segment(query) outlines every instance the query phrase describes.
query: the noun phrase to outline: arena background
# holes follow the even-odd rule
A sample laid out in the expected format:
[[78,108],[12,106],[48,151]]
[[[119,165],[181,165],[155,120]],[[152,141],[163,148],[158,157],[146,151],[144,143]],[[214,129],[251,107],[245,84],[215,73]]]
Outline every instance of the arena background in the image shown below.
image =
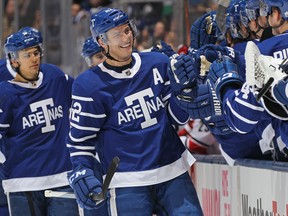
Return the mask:
[[[80,55],[83,41],[90,35],[89,26],[89,16],[84,16],[75,21],[72,17],[71,7],[72,3],[78,3],[87,14],[95,12],[93,5],[101,4],[105,6],[116,7],[125,11],[136,21],[137,27],[141,30],[144,26],[148,26],[150,30],[157,21],[162,20],[166,22],[168,30],[175,32],[174,41],[176,47],[181,44],[189,44],[189,34],[190,26],[196,18],[208,11],[216,8],[218,2],[205,0],[116,0],[112,1],[106,0],[1,0],[0,7],[0,14],[2,18],[0,25],[1,49],[7,36],[22,27],[27,26],[32,26],[40,30],[44,39],[44,45],[45,51],[43,61],[55,64],[59,66],[67,73],[75,77],[87,67]],[[1,50],[0,57],[4,58],[3,48]]]

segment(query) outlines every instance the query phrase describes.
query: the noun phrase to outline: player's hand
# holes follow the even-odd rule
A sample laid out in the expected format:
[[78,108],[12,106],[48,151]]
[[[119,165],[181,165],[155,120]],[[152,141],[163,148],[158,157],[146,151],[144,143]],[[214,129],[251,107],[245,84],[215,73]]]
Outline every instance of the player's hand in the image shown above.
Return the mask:
[[203,46],[194,53],[194,57],[196,65],[196,69],[199,70],[201,75],[203,76],[208,73],[210,65],[216,60],[221,60],[221,62],[224,58],[224,56],[228,56],[234,64],[235,63],[239,60],[240,53],[232,48],[230,47],[225,47],[217,45],[209,44],[207,45]]
[[220,30],[215,20],[215,11],[211,11],[211,12],[204,14],[193,23],[190,30],[190,47],[196,49],[198,49],[204,45],[209,44],[215,44],[217,41],[222,39]]
[[171,87],[173,91],[178,92],[182,89],[191,87],[195,82],[195,80],[198,76],[198,72],[194,70],[194,60],[188,55],[180,55],[176,54],[171,57],[170,58],[170,62],[168,68],[168,74],[170,81]]
[[186,89],[182,90],[180,94],[177,97],[178,100],[176,100],[177,105],[188,114],[193,119],[202,119],[213,116],[218,116],[222,115],[222,112],[221,105],[218,99],[214,93],[213,95],[213,90],[209,83],[204,83],[206,84],[201,84],[191,89]]
[[237,65],[231,61],[231,59],[227,57],[225,57],[223,61],[216,60],[211,64],[208,76],[208,79],[214,87],[217,97],[219,98],[221,103],[222,97],[222,93],[225,87],[230,86],[237,87],[241,87],[243,83],[242,79],[239,75],[237,71]]
[[159,52],[164,54],[168,56],[169,57],[170,57],[175,54],[177,53],[172,49],[172,47],[163,41],[160,41],[160,44],[155,45],[151,50],[151,52]]
[[101,192],[102,190],[102,185],[98,179],[96,178],[92,169],[90,169],[82,167],[79,167],[74,170],[68,173],[68,180],[70,185],[74,190],[77,202],[81,208],[90,209],[94,209],[98,208],[102,205],[101,204],[96,206],[96,202],[91,199],[90,194],[92,193],[97,194]]

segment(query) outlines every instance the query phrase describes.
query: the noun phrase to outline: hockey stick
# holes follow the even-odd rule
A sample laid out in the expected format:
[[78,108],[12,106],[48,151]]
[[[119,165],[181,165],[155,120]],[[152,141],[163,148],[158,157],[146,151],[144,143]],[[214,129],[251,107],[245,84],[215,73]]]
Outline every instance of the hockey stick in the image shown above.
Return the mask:
[[[96,201],[96,205],[99,204],[105,200],[108,189],[111,181],[115,173],[120,161],[119,157],[115,156],[117,157],[114,157],[109,166],[106,177],[103,184],[101,193],[95,194],[92,193],[88,196],[95,201]],[[74,193],[68,192],[62,192],[49,190],[45,190],[45,197],[54,197],[65,198],[74,199],[76,198]]]
[[106,198],[106,194],[108,190],[110,183],[113,177],[118,166],[120,161],[119,157],[114,157],[108,169],[107,174],[104,181],[102,188],[102,191],[100,193],[96,194],[93,193],[89,194],[89,197],[93,199],[92,200],[96,201],[96,204],[98,204],[105,200]]
[[216,14],[216,22],[219,28],[223,35],[225,34],[225,30],[226,16],[226,10],[228,7],[231,1],[232,0],[220,0],[219,3],[218,8]]
[[259,102],[261,98],[261,96],[262,98],[265,93],[266,95],[266,91],[267,92],[274,81],[274,78],[272,77],[270,77],[268,81],[267,81],[259,92],[256,97],[257,102]]

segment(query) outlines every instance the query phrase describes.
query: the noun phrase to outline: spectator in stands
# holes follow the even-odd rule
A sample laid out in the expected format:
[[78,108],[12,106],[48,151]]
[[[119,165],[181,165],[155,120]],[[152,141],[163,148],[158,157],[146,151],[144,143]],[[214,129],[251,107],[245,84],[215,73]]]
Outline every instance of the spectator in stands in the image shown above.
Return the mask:
[[139,51],[147,50],[148,49],[152,47],[153,45],[153,40],[148,26],[144,26],[140,33],[140,34],[137,38],[137,45],[136,49]]
[[166,25],[164,21],[159,21],[154,25],[153,34],[153,45],[157,44],[161,41],[164,41],[167,29],[166,31]]
[[15,24],[14,16],[15,10],[15,1],[13,0],[7,0],[5,3],[4,8],[5,8],[3,17],[2,18],[3,31],[2,36],[2,43],[0,44],[3,44],[8,35],[12,34],[13,30],[14,32]]

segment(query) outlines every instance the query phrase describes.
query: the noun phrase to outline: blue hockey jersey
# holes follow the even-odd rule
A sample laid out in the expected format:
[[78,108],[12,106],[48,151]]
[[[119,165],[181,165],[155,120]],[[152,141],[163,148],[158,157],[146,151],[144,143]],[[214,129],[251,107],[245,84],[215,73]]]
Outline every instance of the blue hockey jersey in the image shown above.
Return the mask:
[[5,81],[13,79],[15,77],[16,73],[11,67],[10,63],[5,59],[1,59],[0,62],[0,81]]
[[5,178],[3,181],[3,187],[6,192],[11,192],[41,190],[61,186],[68,185],[67,176],[67,171],[71,171],[71,163],[68,150],[65,144],[65,139],[68,133],[69,127],[69,111],[71,104],[71,92],[73,79],[64,74],[60,69],[55,66],[48,64],[42,64],[40,68],[39,79],[35,82],[23,83],[12,80],[0,82],[0,137],[6,141],[0,143],[4,146],[4,153],[6,160],[3,167]]
[[288,37],[288,31],[287,31],[282,34],[275,36],[274,36],[259,43],[257,45],[261,53],[261,54],[265,55],[272,56],[277,59],[284,59],[288,57],[288,51],[287,47],[288,47],[287,43]]
[[72,97],[72,104],[71,129],[67,140],[72,162],[74,166],[80,165],[92,168],[95,152],[95,144],[99,147],[99,157],[105,173],[111,160],[117,155],[120,159],[120,163],[109,187],[118,187],[139,186],[155,184],[170,180],[187,171],[196,159],[185,149],[171,123],[171,119],[183,125],[189,118],[187,114],[184,120],[182,111],[177,108],[177,112],[173,112],[173,103],[170,103],[171,93],[167,71],[168,57],[160,53],[153,52],[145,53],[134,53],[132,55],[132,63],[130,67],[120,68],[114,68],[104,63],[86,71],[78,76],[73,84]]
[[[241,89],[235,89],[232,87],[228,90],[227,90],[223,99],[223,108],[226,115],[227,122],[234,130],[239,132],[244,133],[251,130],[260,121],[267,118],[267,114],[264,109],[262,105],[256,101],[255,96],[248,85],[244,84]],[[257,44],[259,49],[262,54],[272,56],[279,59],[287,58],[287,45],[288,33],[284,33],[265,40]],[[243,70],[239,70],[240,75],[244,78]],[[245,60],[241,59],[240,65]]]

